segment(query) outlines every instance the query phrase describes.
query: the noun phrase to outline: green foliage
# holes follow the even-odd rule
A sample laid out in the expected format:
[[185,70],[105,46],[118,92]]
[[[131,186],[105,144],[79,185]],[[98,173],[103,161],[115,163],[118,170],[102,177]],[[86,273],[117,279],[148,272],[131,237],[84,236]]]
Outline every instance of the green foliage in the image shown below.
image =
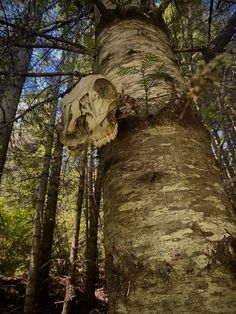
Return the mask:
[[140,73],[140,71],[139,67],[135,66],[129,66],[123,67],[125,66],[120,66],[117,72],[118,75],[121,76],[125,76],[127,75]]
[[159,60],[156,55],[150,54],[146,54],[144,59],[141,64],[142,68],[143,69],[145,70],[151,67],[156,64]]
[[0,273],[7,275],[12,275],[20,273],[25,272],[27,268],[28,258],[30,252],[31,242],[32,225],[33,217],[33,209],[26,205],[22,206],[14,202],[10,201],[5,198],[1,196],[0,199],[0,218],[1,222],[0,227],[0,235],[1,239],[0,246]]
[[158,84],[159,81],[169,77],[167,70],[164,64],[159,65],[160,62],[156,55],[151,54],[147,54],[144,59],[145,60],[142,60],[141,64],[137,66],[120,66],[117,72],[117,75],[122,76],[130,75],[134,75],[136,74],[141,78],[135,82],[144,90],[145,94],[145,100],[146,114],[148,114],[148,96],[150,88],[157,84]]
[[220,112],[215,108],[211,107],[205,107],[207,106],[200,108],[200,112],[204,121],[208,121],[212,120],[212,121],[220,123],[224,121],[227,117],[226,113]]
[[[145,58],[144,59],[139,66],[120,66],[117,72],[117,73],[119,76],[123,76],[132,74],[145,73],[159,61],[157,57],[155,55],[151,54],[146,54]],[[164,70],[163,65],[164,67],[164,64],[160,67]],[[155,75],[156,73],[154,72],[151,74]],[[158,71],[159,73],[159,70]]]

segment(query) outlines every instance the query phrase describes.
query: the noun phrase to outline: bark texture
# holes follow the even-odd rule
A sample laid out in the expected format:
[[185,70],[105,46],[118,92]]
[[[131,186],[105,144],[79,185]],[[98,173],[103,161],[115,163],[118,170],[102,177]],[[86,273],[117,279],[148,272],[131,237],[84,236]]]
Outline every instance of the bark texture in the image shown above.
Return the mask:
[[98,33],[98,71],[107,76],[119,88],[123,87],[132,97],[144,97],[144,91],[138,83],[139,77],[132,75],[118,76],[116,71],[119,66],[138,65],[147,53],[153,53],[160,59],[155,66],[156,70],[163,61],[168,70],[168,75],[153,86],[149,95],[149,113],[154,119],[147,117],[140,122],[137,117],[120,124],[118,138],[106,148],[106,152],[104,156],[106,175],[104,187],[104,206],[106,263],[109,301],[109,313],[221,313],[236,313],[235,288],[235,239],[232,234],[236,231],[235,223],[229,202],[222,186],[222,182],[211,151],[208,133],[189,108],[181,121],[179,117],[182,109],[176,103],[178,93],[184,86],[172,53],[168,39],[162,30],[146,20],[136,18],[116,21]]
[[[156,74],[162,67],[166,75],[161,79],[156,79],[148,91],[148,112],[153,115],[157,113],[168,104],[174,101],[184,88],[184,84],[177,67],[176,60],[170,45],[168,37],[162,30],[145,20],[133,19],[127,19],[123,21],[117,21],[109,25],[98,35],[97,40],[98,49],[99,53],[97,59],[97,65],[96,69],[98,73],[102,73],[109,78],[120,92],[124,91],[125,93],[137,98],[145,99],[144,79],[148,80],[148,74]],[[140,69],[144,60],[149,55],[156,57],[156,62],[146,68],[146,78],[139,74],[135,73],[127,75],[119,75],[119,67],[133,67]],[[161,21],[159,26],[163,27]]]
[[235,227],[232,222],[234,216],[229,211],[230,205],[222,187],[221,181],[211,153],[205,130],[167,124],[142,130],[130,131],[123,140],[118,140],[113,145],[107,157],[108,169],[105,184],[104,197],[106,250],[107,258],[107,276],[110,306],[110,313],[126,313],[130,312],[141,313],[234,313],[236,308],[235,295],[235,277],[232,271],[233,257],[227,256],[228,249],[223,246],[224,237],[230,237],[226,230],[235,233]]

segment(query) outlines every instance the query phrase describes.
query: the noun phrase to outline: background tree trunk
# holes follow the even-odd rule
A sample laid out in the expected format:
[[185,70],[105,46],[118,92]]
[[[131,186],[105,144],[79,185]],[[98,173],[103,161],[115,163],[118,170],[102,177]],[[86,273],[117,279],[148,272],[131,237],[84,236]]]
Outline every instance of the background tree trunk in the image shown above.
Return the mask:
[[37,278],[39,271],[40,245],[41,235],[42,221],[47,188],[48,179],[52,152],[54,135],[56,115],[57,109],[57,101],[53,101],[50,118],[50,124],[48,130],[42,171],[39,186],[38,196],[37,198],[35,214],[32,246],[30,260],[28,275],[27,285],[26,289],[24,305],[24,314],[31,314],[34,312],[34,308],[36,299]]
[[47,306],[48,300],[49,270],[50,270],[52,249],[53,241],[53,235],[55,224],[55,219],[57,207],[58,195],[59,188],[60,184],[60,176],[63,150],[63,146],[60,142],[58,133],[53,154],[53,158],[51,166],[51,170],[47,194],[47,199],[44,216],[40,250],[40,271],[39,276],[38,287],[39,295],[38,293],[39,307],[44,308],[46,304]]
[[91,302],[95,300],[95,294],[96,284],[98,280],[99,273],[97,259],[97,249],[98,227],[98,223],[100,204],[102,183],[103,181],[103,168],[102,163],[100,160],[97,166],[97,173],[96,177],[95,184],[93,184],[94,180],[94,157],[91,156],[90,162],[90,166],[88,170],[89,176],[89,233],[87,243],[87,251],[86,270],[86,274],[85,295]]
[[[25,77],[14,77],[9,76],[9,77],[1,81],[2,86],[0,92],[0,164],[0,182],[1,180],[3,171],[12,130],[13,123],[16,113],[23,86],[25,81]],[[10,40],[14,40],[14,38],[26,43],[31,43],[35,41],[35,36],[30,36],[21,29],[22,27],[30,27],[32,29],[37,29],[41,22],[46,3],[42,4],[42,2],[37,0],[28,1],[25,9],[24,16],[19,21],[20,29],[16,28],[14,36]],[[27,72],[30,62],[32,51],[32,49],[11,47],[2,54],[7,58],[2,62],[0,64],[0,68],[6,69],[10,72]]]
[[79,187],[78,191],[76,209],[76,213],[74,229],[71,246],[69,262],[68,279],[64,301],[62,314],[68,314],[72,313],[72,309],[74,302],[75,304],[76,297],[75,286],[76,264],[78,256],[78,242],[79,238],[80,226],[81,217],[83,201],[84,191],[85,175],[85,171],[87,159],[87,149],[85,149],[81,157],[81,161],[79,173]]

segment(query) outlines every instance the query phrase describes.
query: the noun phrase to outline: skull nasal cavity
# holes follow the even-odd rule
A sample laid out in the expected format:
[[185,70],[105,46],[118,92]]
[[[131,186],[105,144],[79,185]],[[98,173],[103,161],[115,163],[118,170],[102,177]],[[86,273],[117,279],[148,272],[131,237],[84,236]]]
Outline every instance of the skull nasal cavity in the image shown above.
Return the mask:
[[100,98],[108,98],[106,99],[114,98],[117,96],[117,92],[115,88],[108,80],[101,78],[99,79],[97,79],[94,84],[94,90],[96,91]]

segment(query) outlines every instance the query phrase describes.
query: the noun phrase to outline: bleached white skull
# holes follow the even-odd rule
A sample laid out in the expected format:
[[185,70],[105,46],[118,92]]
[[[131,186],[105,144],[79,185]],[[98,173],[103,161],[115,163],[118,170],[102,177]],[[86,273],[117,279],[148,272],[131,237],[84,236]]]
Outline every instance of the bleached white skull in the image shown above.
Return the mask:
[[69,94],[65,95],[62,101],[63,107],[64,128],[62,136],[62,142],[70,148],[73,152],[83,143],[92,143],[98,147],[100,147],[114,139],[116,136],[118,127],[115,115],[118,104],[119,98],[117,91],[112,83],[102,75],[90,75],[81,79],[79,83],[75,86]]

